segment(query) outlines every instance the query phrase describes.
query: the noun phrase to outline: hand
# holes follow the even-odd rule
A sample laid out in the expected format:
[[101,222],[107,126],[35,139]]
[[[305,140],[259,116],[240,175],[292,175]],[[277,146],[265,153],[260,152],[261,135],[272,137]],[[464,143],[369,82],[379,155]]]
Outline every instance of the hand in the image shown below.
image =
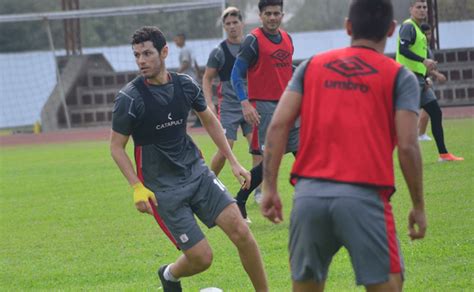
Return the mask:
[[254,107],[252,106],[248,100],[245,100],[241,102],[244,118],[246,122],[252,125],[259,125],[260,121],[260,117],[258,113]]
[[428,58],[424,60],[423,63],[429,72],[430,71],[435,70],[437,66],[437,62],[431,59],[428,59]]
[[[409,237],[413,240],[420,239],[424,238],[426,232],[427,226],[425,214],[426,213],[422,210],[412,209],[409,214],[408,220],[409,222],[409,227],[408,225],[409,233]],[[418,227],[418,230],[416,230],[415,225],[419,226]]]
[[137,210],[143,213],[147,213],[153,216],[153,212],[149,203],[149,199],[150,199],[154,202],[155,206],[157,206],[157,202],[154,193],[147,188],[140,182],[132,186],[134,190],[134,200],[135,206]]
[[430,79],[432,78],[427,77],[426,79],[425,77],[425,90],[431,87],[433,83],[434,82]]
[[447,80],[445,75],[437,71],[434,71],[434,76],[435,76],[437,81],[440,83],[445,83],[446,81]]
[[264,188],[263,192],[263,196],[261,204],[261,214],[272,222],[276,224],[281,223],[283,220],[282,209],[282,205],[279,194],[278,192],[267,192]]
[[247,189],[250,187],[251,181],[251,175],[249,171],[248,171],[239,164],[237,162],[236,164],[231,166],[232,168],[232,172],[239,182],[239,183],[243,189]]

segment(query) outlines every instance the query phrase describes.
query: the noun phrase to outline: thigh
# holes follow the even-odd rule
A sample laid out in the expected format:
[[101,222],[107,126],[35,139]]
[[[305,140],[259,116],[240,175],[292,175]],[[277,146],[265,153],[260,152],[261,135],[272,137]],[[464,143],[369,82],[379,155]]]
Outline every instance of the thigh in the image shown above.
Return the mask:
[[395,230],[395,224],[390,204],[387,200],[374,191],[367,194],[366,198],[341,197],[336,199],[331,206],[335,232],[340,242],[346,247],[350,254],[352,263],[356,276],[357,283],[360,285],[368,285],[387,282],[390,274],[403,273],[403,265],[402,258]]
[[311,196],[300,196],[296,194],[293,204],[293,208],[291,212],[290,223],[289,249],[290,255],[290,263],[292,279],[299,282],[312,280],[320,283],[324,281],[327,277],[329,265],[335,253],[337,252],[341,245],[333,233],[329,207],[332,198],[323,198]]
[[433,88],[427,88],[423,90],[422,90],[421,94],[420,103],[421,107],[425,107],[428,104],[432,102],[437,100],[433,90],[431,89]]
[[225,131],[226,138],[232,140],[237,140],[237,132],[240,125],[241,121],[243,118],[242,111],[233,111],[226,109],[228,108],[223,107],[222,109],[221,107],[220,118],[221,124]]
[[188,250],[203,239],[204,239],[204,235],[197,223],[190,205],[189,201],[196,189],[198,180],[172,190],[155,192],[158,204],[157,210],[160,216],[163,220],[165,224],[172,234],[181,250]]
[[201,175],[199,187],[197,189],[190,202],[192,210],[196,215],[206,226],[210,228],[216,226],[216,219],[223,210],[229,205],[235,202],[234,200],[226,188],[215,175],[214,173],[208,170]]

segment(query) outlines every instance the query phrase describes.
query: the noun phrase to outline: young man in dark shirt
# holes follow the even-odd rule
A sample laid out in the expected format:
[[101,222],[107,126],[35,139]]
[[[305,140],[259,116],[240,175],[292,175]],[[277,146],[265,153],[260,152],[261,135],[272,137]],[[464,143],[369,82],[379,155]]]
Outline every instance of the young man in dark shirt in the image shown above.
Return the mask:
[[[212,264],[212,251],[195,219],[194,214],[209,228],[217,225],[222,229],[237,248],[243,265],[256,291],[267,291],[268,287],[262,261],[257,244],[234,201],[224,186],[206,166],[198,148],[186,132],[186,122],[190,109],[194,110],[213,140],[229,161],[234,174],[244,187],[248,187],[250,179],[249,173],[239,164],[228,145],[218,120],[208,108],[200,88],[194,80],[187,75],[168,72],[165,65],[168,49],[163,33],[157,27],[142,27],[132,35],[132,46],[135,59],[141,75],[120,90],[116,99],[113,115],[110,147],[112,156],[121,171],[134,190],[134,200],[136,208],[141,212],[153,214],[154,207],[163,220],[172,237],[183,253],[174,263],[161,266],[158,272],[164,291],[182,291],[179,278],[191,276],[204,271]],[[136,172],[125,150],[130,136],[134,137]]]

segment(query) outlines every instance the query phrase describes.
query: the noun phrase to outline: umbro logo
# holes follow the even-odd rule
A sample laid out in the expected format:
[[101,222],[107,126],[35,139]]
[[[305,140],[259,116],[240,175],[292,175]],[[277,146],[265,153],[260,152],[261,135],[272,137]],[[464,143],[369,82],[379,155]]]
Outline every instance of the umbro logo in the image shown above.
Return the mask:
[[282,62],[290,56],[290,53],[284,50],[280,49],[278,49],[278,50],[272,53],[271,56],[273,58],[277,59]]
[[357,57],[356,56],[340,59],[330,62],[323,66],[345,77],[350,77],[364,75],[369,75],[378,73],[378,71]]

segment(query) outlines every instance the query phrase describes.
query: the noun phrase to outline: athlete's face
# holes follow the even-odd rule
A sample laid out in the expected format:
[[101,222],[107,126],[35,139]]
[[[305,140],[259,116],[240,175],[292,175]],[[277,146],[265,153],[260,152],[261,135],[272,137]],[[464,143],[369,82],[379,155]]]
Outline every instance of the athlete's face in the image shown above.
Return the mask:
[[223,25],[229,39],[234,39],[241,38],[243,34],[243,24],[241,20],[236,16],[228,15],[224,20],[224,21]]
[[273,5],[275,6],[266,6],[260,13],[260,17],[264,30],[270,33],[275,33],[279,30],[278,29],[281,24],[284,14],[282,10],[282,7],[278,5]]
[[152,79],[158,76],[159,72],[164,70],[164,60],[167,56],[168,50],[167,45],[162,49],[160,54],[156,49],[151,41],[146,41],[142,43],[136,44],[132,46],[135,59],[137,65],[139,69],[142,76],[148,79]]
[[412,18],[418,22],[421,22],[426,19],[427,15],[427,2],[421,1],[416,1],[410,8],[410,13]]

